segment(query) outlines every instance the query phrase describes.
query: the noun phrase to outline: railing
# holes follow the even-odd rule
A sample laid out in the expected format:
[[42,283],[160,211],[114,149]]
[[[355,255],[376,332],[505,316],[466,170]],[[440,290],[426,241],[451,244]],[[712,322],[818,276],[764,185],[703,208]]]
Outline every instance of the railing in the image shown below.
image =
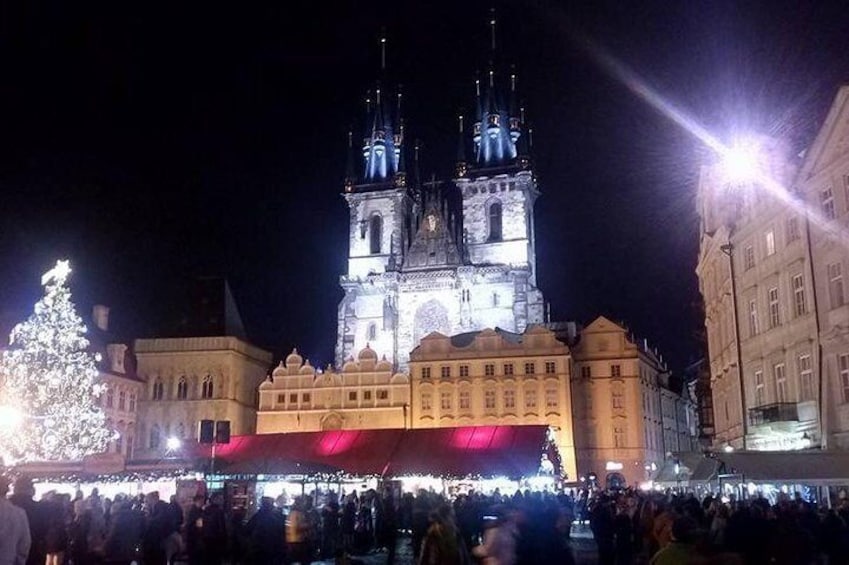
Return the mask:
[[791,403],[786,402],[782,403],[774,403],[749,409],[749,414],[751,425],[758,425],[781,422],[799,421],[798,409],[796,403]]

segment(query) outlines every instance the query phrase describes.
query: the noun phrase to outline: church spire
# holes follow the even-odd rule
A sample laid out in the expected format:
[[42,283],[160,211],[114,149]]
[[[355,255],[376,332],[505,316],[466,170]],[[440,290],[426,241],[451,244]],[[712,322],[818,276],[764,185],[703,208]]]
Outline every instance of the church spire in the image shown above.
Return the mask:
[[465,147],[464,117],[461,113],[458,117],[459,132],[458,141],[457,158],[455,170],[457,178],[463,178],[467,173],[467,165]]
[[348,144],[345,176],[344,181],[344,188],[345,192],[352,192],[356,179],[354,167],[354,157],[353,136],[353,132],[349,129],[348,134]]

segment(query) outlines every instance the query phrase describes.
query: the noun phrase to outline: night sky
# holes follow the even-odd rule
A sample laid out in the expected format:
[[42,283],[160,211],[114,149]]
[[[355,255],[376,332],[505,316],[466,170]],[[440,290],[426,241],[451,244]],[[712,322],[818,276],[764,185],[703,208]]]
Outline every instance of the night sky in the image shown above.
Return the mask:
[[[475,72],[487,68],[489,2],[451,1],[420,2],[282,2],[248,3],[172,2],[19,2],[0,11],[0,330],[25,317],[40,294],[39,277],[57,258],[70,257],[75,268],[72,288],[81,310],[99,302],[111,305],[113,326],[123,339],[157,335],[180,283],[200,274],[228,277],[252,341],[280,353],[296,345],[316,363],[332,360],[340,275],[346,268],[348,217],[341,193],[349,125],[361,132],[364,94],[378,76],[380,29],[387,29],[389,76],[404,85],[408,139],[422,140],[422,174],[450,177],[456,150],[456,114],[472,108]],[[708,153],[680,129],[602,70],[591,55],[591,44],[624,62],[672,102],[724,138],[743,128],[784,137],[800,149],[810,142],[839,84],[849,81],[849,14],[843,2],[591,2],[572,4],[531,1],[497,2],[499,59],[515,66],[534,133],[534,158],[542,194],[536,210],[538,282],[552,306],[552,318],[587,323],[600,313],[622,322],[660,348],[678,369],[703,354],[698,337],[702,324],[695,268],[698,246],[694,180]]]

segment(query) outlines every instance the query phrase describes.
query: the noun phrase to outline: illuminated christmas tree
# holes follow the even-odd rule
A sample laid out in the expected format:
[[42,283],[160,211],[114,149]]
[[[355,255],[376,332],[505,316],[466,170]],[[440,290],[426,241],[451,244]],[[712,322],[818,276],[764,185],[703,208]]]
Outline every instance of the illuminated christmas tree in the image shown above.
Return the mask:
[[6,464],[33,461],[79,460],[86,455],[104,452],[113,435],[106,425],[105,416],[98,404],[98,399],[105,389],[98,381],[97,355],[88,351],[87,329],[75,310],[66,282],[71,270],[67,261],[60,261],[42,277],[45,294],[35,305],[33,314],[13,329],[10,338],[10,349],[4,352],[0,364],[0,405],[7,416],[0,421],[0,453]]

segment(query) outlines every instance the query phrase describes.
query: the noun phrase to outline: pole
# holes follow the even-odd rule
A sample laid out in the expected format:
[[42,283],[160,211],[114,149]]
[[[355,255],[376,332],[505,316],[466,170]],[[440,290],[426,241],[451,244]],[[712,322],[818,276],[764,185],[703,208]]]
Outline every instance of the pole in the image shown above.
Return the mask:
[[729,241],[719,249],[726,254],[729,260],[733,317],[735,332],[735,340],[737,363],[738,383],[740,391],[741,409],[742,437],[743,451],[747,450],[748,422],[747,408],[742,358],[741,340],[738,307],[735,265],[734,266],[733,253],[734,247],[730,240],[730,236],[733,231],[733,226],[729,232]]
[[210,475],[214,475],[215,463],[215,461],[216,443],[213,441],[211,449]]

